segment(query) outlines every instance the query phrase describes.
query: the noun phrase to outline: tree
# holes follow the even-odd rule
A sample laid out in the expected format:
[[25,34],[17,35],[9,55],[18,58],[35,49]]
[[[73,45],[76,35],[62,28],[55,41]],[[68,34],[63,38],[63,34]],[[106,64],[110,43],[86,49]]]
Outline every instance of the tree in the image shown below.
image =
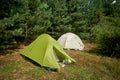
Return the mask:
[[8,0],[9,1],[4,0],[6,1],[2,1],[1,6],[2,9],[0,10],[4,13],[0,14],[3,16],[1,16],[0,25],[0,44],[2,49],[4,49],[10,46],[8,45],[10,44],[14,44],[18,43],[15,41],[20,40],[18,41],[23,40],[18,37],[23,37],[24,27],[23,29],[24,25],[24,18],[25,20],[24,16],[27,11],[26,9],[26,5],[23,3],[26,3],[26,1],[21,1],[23,0],[19,1],[13,0],[14,1]]

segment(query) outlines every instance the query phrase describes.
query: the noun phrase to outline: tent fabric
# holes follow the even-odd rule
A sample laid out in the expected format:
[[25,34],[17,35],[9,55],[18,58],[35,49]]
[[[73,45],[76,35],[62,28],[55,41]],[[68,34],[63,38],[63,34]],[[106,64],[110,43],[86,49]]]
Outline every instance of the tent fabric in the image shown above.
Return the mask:
[[71,57],[67,55],[65,51],[63,49],[61,45],[54,39],[49,35],[47,34],[43,34],[41,35],[29,45],[24,49],[22,50],[21,54],[31,59],[36,62],[42,66],[53,68],[60,68],[55,56],[56,54],[59,59],[60,60],[68,59],[74,62],[75,62],[75,60],[71,58]]
[[62,35],[61,36],[58,40],[58,42],[62,45],[64,49],[70,49],[79,50],[83,50],[84,49],[84,45],[82,41],[76,34],[72,33],[66,33]]

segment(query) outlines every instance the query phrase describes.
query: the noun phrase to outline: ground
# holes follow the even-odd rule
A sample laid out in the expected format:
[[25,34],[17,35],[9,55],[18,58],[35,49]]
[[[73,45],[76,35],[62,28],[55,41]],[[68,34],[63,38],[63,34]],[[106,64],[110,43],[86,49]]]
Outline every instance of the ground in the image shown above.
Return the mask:
[[20,55],[20,51],[26,46],[22,45],[19,48],[11,50],[1,51],[0,56],[0,80],[120,80],[120,66],[119,59],[109,57],[100,55],[98,55],[93,51],[91,54],[90,50],[94,50],[95,46],[96,47],[94,43],[91,43],[87,41],[84,41],[85,47],[86,48],[82,51],[72,50],[65,50],[67,53],[69,55],[76,60],[76,63],[69,64],[62,68],[60,68],[58,72],[50,71],[48,71],[42,67]]

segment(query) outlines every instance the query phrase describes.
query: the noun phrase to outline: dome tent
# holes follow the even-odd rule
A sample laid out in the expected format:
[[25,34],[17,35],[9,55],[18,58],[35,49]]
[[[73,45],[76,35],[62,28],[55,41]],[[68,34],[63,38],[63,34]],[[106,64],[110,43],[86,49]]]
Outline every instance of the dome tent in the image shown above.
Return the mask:
[[76,34],[72,33],[66,33],[62,35],[61,36],[58,40],[58,42],[62,45],[64,49],[70,49],[79,50],[83,50],[84,49],[84,45],[82,41]]
[[48,67],[51,68],[56,68],[56,69],[60,68],[60,67],[55,56],[55,54],[56,54],[60,61],[61,59],[61,61],[67,59],[72,61],[75,62],[75,60],[71,58],[71,57],[67,55],[65,51],[63,49],[61,45],[54,39],[49,35],[47,34],[43,34],[41,35],[29,45],[24,49],[21,51],[21,54],[31,59],[36,62],[42,66]]

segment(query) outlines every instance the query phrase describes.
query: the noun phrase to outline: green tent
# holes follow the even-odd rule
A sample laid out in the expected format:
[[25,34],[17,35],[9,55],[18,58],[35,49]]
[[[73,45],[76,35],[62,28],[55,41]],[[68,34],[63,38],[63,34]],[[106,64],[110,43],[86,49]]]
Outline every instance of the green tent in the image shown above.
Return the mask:
[[29,45],[24,49],[23,50],[21,53],[23,55],[31,59],[36,62],[42,66],[53,68],[60,68],[60,67],[57,61],[56,56],[58,57],[60,61],[65,60],[67,59],[72,61],[75,62],[74,58],[73,60],[70,56],[68,56],[61,46],[57,41],[47,34],[43,34],[41,35]]

